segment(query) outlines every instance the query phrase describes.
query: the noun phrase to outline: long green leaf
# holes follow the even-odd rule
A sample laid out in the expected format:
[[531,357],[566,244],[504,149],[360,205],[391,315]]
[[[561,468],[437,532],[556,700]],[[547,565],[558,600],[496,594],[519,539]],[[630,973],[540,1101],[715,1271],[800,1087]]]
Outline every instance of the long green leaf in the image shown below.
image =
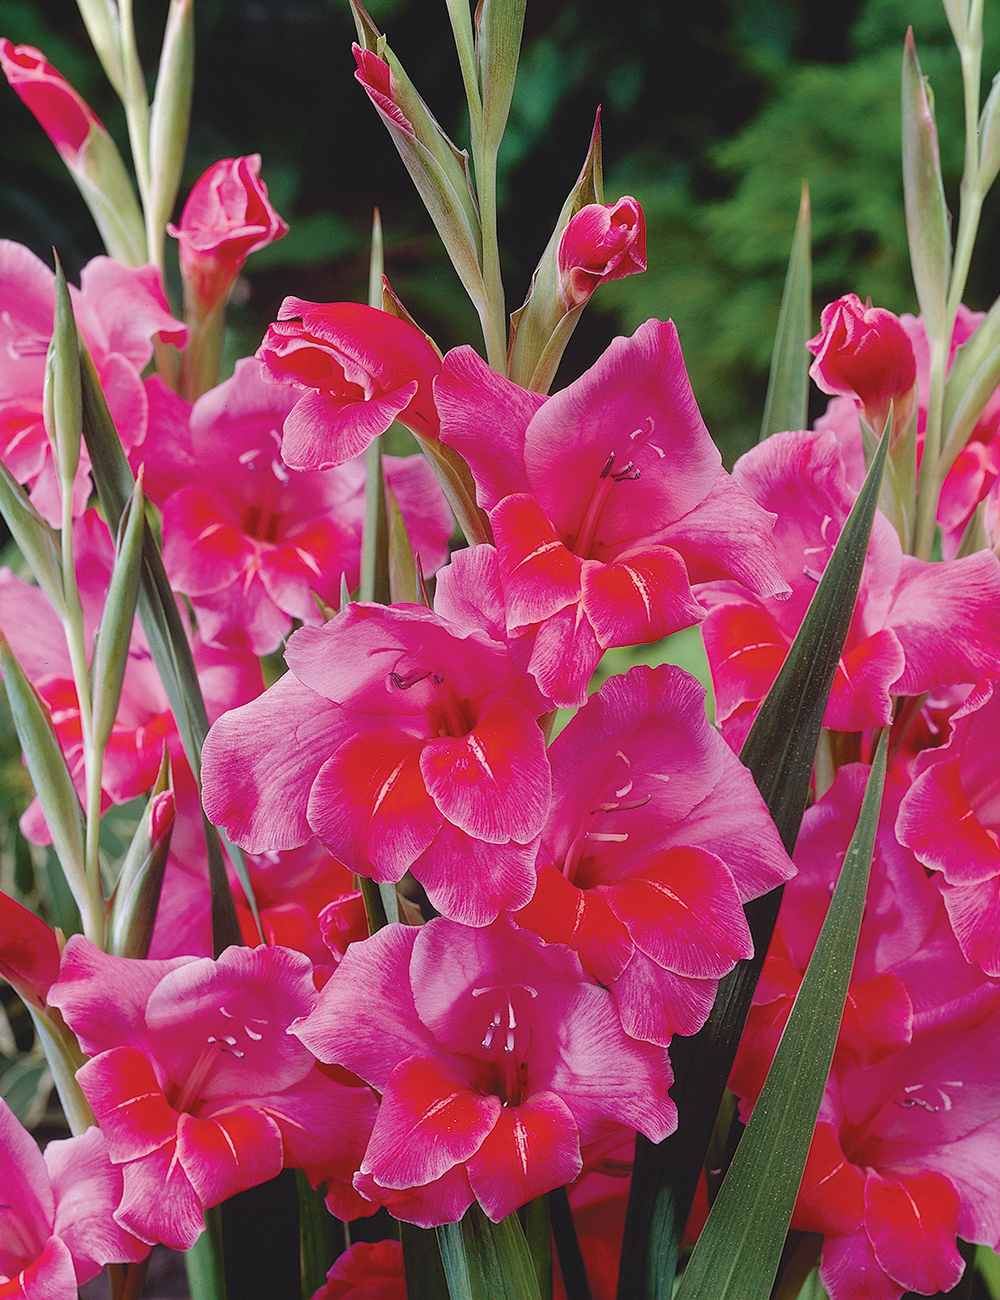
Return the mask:
[[950,221],[942,181],[936,126],[926,83],[921,71],[911,28],[907,31],[902,66],[902,167],[907,230],[914,283],[929,339],[935,340],[945,335],[945,311],[951,265]]
[[[180,734],[185,753],[200,785],[200,754],[208,728],[208,720],[188,639],[149,523],[144,524],[143,555],[137,606],[140,621]],[[116,530],[135,482],[100,386],[94,364],[81,337],[80,348],[84,435],[92,465],[92,473],[109,526]],[[213,938],[216,954],[227,946],[243,942],[217,832],[205,818],[204,824],[209,872]],[[236,868],[248,897],[253,891],[244,865],[237,861]]]
[[407,1295],[419,1297],[423,1300],[449,1300],[449,1291],[436,1232],[432,1229],[425,1229],[401,1221],[399,1227],[404,1261]]
[[436,1230],[451,1300],[540,1300],[531,1258],[517,1214],[511,1215],[494,1225],[474,1201],[460,1223],[444,1225]]
[[[676,1079],[671,1091],[679,1112],[678,1130],[658,1145],[639,1135],[624,1237],[618,1292],[619,1300],[669,1300],[681,1240],[722,1097],[777,916],[781,889],[745,905],[754,945],[754,957],[740,962],[722,981],[709,1020],[693,1038],[674,1038],[670,1053]],[[753,775],[787,850],[792,852],[808,796],[811,771],[826,704],[847,635],[861,577],[889,443],[889,428],[885,429],[864,484],[851,511],[790,650],[741,751],[741,759]]]
[[763,1088],[710,1215],[686,1269],[675,1300],[741,1300],[768,1295],[776,1274],[834,1053],[849,984],[864,908],[885,778],[888,732],[886,728],[878,745],[854,835],[849,846],[829,910]]
[[778,431],[803,429],[807,427],[808,403],[808,353],[805,346],[811,332],[812,288],[810,198],[808,183],[803,179],[799,212],[786,276],[773,352],[760,436],[761,440]]

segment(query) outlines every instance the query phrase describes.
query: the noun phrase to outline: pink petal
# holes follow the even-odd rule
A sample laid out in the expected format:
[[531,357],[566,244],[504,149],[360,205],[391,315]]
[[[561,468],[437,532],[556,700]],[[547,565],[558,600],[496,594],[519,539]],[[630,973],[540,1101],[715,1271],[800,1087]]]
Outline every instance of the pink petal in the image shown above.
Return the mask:
[[142,1240],[151,1243],[160,1242],[175,1250],[188,1250],[204,1230],[203,1206],[196,1194],[176,1153],[175,1142],[171,1143],[141,1159],[129,1161],[123,1167],[123,1196],[115,1216],[117,1222]]
[[[441,418],[440,440],[459,450],[470,466],[477,486],[477,503],[489,511],[505,497],[530,491],[524,468],[523,451],[525,431],[532,417],[546,400],[542,395],[529,392],[497,374],[470,347],[464,346],[450,351],[445,357],[441,376],[434,381],[434,396]],[[490,438],[483,438],[483,428],[490,428]]]
[[904,653],[896,635],[891,629],[881,629],[847,652],[840,659],[824,717],[824,725],[834,730],[856,731],[887,724],[893,715],[890,687],[898,694],[897,680],[904,667]]
[[558,707],[575,708],[586,702],[588,686],[603,652],[580,600],[546,619],[538,628],[528,665],[540,688]]
[[203,795],[206,812],[215,825],[225,826],[232,839],[254,854],[305,844],[313,833],[306,816],[309,793],[317,773],[342,740],[346,729],[342,712],[302,683],[289,671],[261,697],[220,717],[210,730],[203,751]]
[[302,397],[285,420],[281,448],[282,458],[290,468],[302,471],[322,470],[344,464],[365,450],[370,443],[390,426],[416,395],[419,383],[414,379],[369,400],[358,400],[324,391],[310,391]]
[[414,1056],[396,1066],[388,1079],[374,1128],[360,1172],[371,1174],[381,1186],[398,1189],[420,1186],[442,1175],[454,1165],[466,1161],[475,1152],[496,1123],[501,1110],[500,1098],[492,1094],[484,1095],[473,1090],[467,1082],[440,1061]]
[[103,953],[82,936],[71,936],[63,952],[60,978],[50,989],[48,1001],[60,1009],[79,1039],[84,1051],[92,1055],[127,1043],[143,1048],[147,1042],[144,1019],[146,1006],[155,987],[167,973],[195,959],[187,956],[156,961],[119,958]]
[[433,840],[444,818],[427,791],[420,769],[424,741],[399,731],[374,727],[348,738],[319,771],[309,797],[309,821],[312,830],[337,858],[354,871],[378,880],[397,881]]
[[281,1134],[275,1121],[262,1111],[246,1106],[201,1120],[190,1114],[181,1115],[177,1135],[177,1157],[203,1207],[209,1208],[237,1193],[273,1178],[281,1171],[283,1160]]
[[978,963],[989,976],[1000,976],[1000,874],[978,884],[951,886],[946,884],[941,887],[948,916],[962,952],[968,961]]
[[427,1228],[458,1221],[475,1198],[470,1187],[465,1164],[454,1166],[438,1179],[417,1188],[400,1190],[384,1188],[375,1182],[371,1175],[362,1172],[355,1175],[354,1186],[365,1196],[375,1203],[371,1208],[372,1213],[376,1205],[384,1205],[395,1218]]
[[961,756],[932,761],[917,777],[901,803],[895,830],[901,843],[912,850],[926,867],[943,872],[945,879],[952,885],[969,885],[982,883],[1000,874],[1000,850],[995,837],[980,822],[963,789],[961,777]]
[[517,924],[542,936],[548,943],[565,943],[577,952],[584,968],[601,983],[608,985],[622,974],[633,953],[634,945],[625,926],[614,915],[602,894],[595,890],[581,890],[552,865],[539,868],[535,892],[529,903],[518,911],[514,918]]
[[692,595],[686,569],[676,552],[664,547],[630,550],[606,565],[593,560],[584,561],[582,575],[583,608],[602,647],[638,644],[660,639],[682,628],[701,621],[705,612]]
[[752,955],[753,947],[743,910],[730,872],[714,854],[695,848],[677,848],[655,856],[638,874],[612,884],[598,887],[638,948],[662,966],[679,974],[700,979],[719,978],[733,968],[737,960]]
[[[0,1186],[4,1188],[5,1219],[19,1248],[22,1236],[31,1235],[39,1251],[52,1231],[56,1204],[47,1168],[37,1144],[16,1118],[6,1101],[0,1100]],[[12,1247],[4,1223],[0,1221],[0,1260]]]
[[523,706],[511,699],[502,699],[484,709],[474,729],[464,737],[434,739],[425,743],[420,753],[420,771],[429,794],[447,819],[474,838],[498,845],[513,840],[523,844],[539,835],[548,809],[551,787],[551,778],[541,729]]
[[413,873],[424,887],[433,906],[445,916],[466,925],[479,927],[491,923],[501,911],[515,911],[529,901],[535,886],[535,864],[538,848],[537,840],[522,845],[514,841],[499,845],[472,838],[446,820],[432,843],[413,865]]
[[865,1067],[885,1059],[910,1042],[912,1035],[913,1009],[905,984],[896,974],[886,973],[851,985],[848,991],[837,1050],[855,1064]]
[[828,1122],[819,1121],[816,1126],[804,1170],[793,1217],[793,1226],[802,1231],[821,1232],[831,1237],[854,1233],[863,1226],[865,1173],[846,1159],[835,1131]]
[[124,1046],[106,1051],[88,1061],[78,1072],[77,1079],[97,1117],[106,1138],[111,1159],[118,1164],[143,1158],[171,1143],[176,1134],[179,1116],[168,1103],[148,1057],[134,1047]]
[[71,1300],[77,1293],[78,1284],[70,1251],[60,1237],[52,1236],[47,1240],[41,1253],[24,1269],[11,1279],[5,1282],[0,1281],[0,1300]]
[[467,1163],[470,1185],[488,1217],[495,1223],[536,1197],[573,1181],[582,1170],[579,1134],[571,1112],[562,1100],[551,1092],[540,1092],[529,1097],[519,1105],[502,1109],[493,1128]]
[[935,1172],[916,1172],[889,1177],[869,1168],[865,1186],[865,1226],[878,1262],[888,1275],[907,1289],[929,1294],[952,1290],[962,1275],[965,1265],[956,1245],[960,1201],[957,1193],[948,1179]]
[[734,602],[719,605],[710,610],[702,626],[715,691],[718,717],[725,721],[739,705],[762,699],[774,681],[791,644],[769,614],[751,601]]
[[54,1231],[70,1248],[76,1266],[78,1284],[98,1273],[104,1263],[137,1261],[145,1258],[150,1249],[119,1226],[112,1217],[122,1196],[122,1170],[110,1162],[104,1135],[93,1126],[77,1137],[49,1142],[43,1154],[57,1199]]
[[520,494],[507,497],[494,508],[490,515],[499,559],[500,573],[507,609],[507,628],[513,633],[549,617],[580,597],[581,585],[581,561],[565,545],[535,499],[528,495]]
[[231,522],[226,504],[210,489],[200,484],[191,484],[170,495],[163,507],[164,563],[173,586],[188,595],[200,596],[238,584],[254,552],[253,544]]
[[826,1237],[823,1246],[819,1276],[831,1300],[856,1300],[860,1293],[866,1300],[899,1300],[906,1288],[897,1284],[886,1275],[876,1258],[866,1233],[860,1230],[846,1235]]
[[697,1032],[705,1022],[715,999],[718,983],[715,979],[692,979],[664,969],[643,953],[636,951],[622,973],[610,986],[624,1031],[634,1039],[667,1047],[675,1034],[691,1035]]

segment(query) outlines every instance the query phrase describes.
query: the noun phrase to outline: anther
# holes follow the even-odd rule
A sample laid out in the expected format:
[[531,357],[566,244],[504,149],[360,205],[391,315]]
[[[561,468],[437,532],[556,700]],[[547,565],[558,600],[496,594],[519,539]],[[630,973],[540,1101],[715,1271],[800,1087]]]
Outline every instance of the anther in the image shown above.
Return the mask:
[[[433,675],[430,670],[420,673],[417,669],[412,672],[404,676],[394,671],[388,675],[396,687],[402,690],[406,690]],[[440,684],[441,679],[436,677],[435,680]]]
[[639,468],[634,466],[634,462],[629,461],[623,469],[610,475],[615,482],[632,481],[638,480],[641,476],[641,472]]
[[599,477],[602,479],[606,478],[611,472],[614,460],[615,454],[612,450]]

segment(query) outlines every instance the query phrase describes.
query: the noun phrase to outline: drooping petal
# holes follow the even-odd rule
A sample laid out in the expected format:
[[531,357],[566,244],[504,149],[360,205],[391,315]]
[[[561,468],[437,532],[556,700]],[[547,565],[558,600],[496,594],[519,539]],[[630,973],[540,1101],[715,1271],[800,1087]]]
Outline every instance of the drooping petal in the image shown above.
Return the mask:
[[573,1181],[582,1169],[578,1129],[570,1110],[560,1098],[551,1092],[539,1092],[517,1105],[501,1109],[493,1128],[467,1163],[470,1184],[488,1217],[496,1223],[534,1198]]
[[528,665],[540,688],[558,707],[575,708],[586,702],[588,686],[602,654],[602,648],[584,611],[581,600],[566,607],[544,621],[537,629]]
[[172,1142],[142,1159],[129,1161],[123,1165],[123,1198],[115,1214],[116,1221],[134,1235],[151,1244],[159,1242],[175,1250],[189,1250],[205,1228],[203,1208],[176,1153],[176,1144]]
[[565,943],[578,952],[582,965],[605,986],[622,974],[634,951],[634,944],[626,928],[611,910],[602,894],[596,890],[581,890],[554,867],[546,865],[540,868],[533,898],[514,915],[517,924],[533,931],[550,943]]
[[392,390],[364,401],[324,391],[309,392],[302,397],[285,420],[281,449],[283,459],[291,468],[302,471],[317,471],[344,464],[365,450],[375,437],[386,431],[395,418],[409,405],[417,392],[417,380],[412,380]]
[[995,875],[979,884],[951,886],[946,883],[942,887],[942,893],[948,916],[962,952],[968,961],[978,963],[989,976],[1000,976],[1000,875]]
[[454,1166],[439,1178],[419,1187],[400,1190],[382,1188],[369,1173],[360,1172],[354,1176],[354,1184],[358,1191],[373,1202],[372,1210],[379,1205],[385,1206],[395,1218],[427,1229],[459,1221],[475,1198],[470,1186],[466,1168],[463,1164]]
[[865,1173],[845,1158],[834,1129],[828,1122],[820,1121],[816,1126],[804,1170],[793,1217],[793,1226],[802,1231],[821,1232],[830,1236],[838,1236],[858,1231],[863,1226]]
[[958,1194],[946,1178],[935,1172],[915,1172],[888,1177],[869,1168],[865,1185],[865,1227],[878,1262],[888,1275],[907,1289],[929,1294],[952,1290],[966,1267],[956,1245],[960,1204]]
[[78,1072],[77,1079],[99,1122],[106,1139],[110,1156],[115,1163],[139,1160],[173,1142],[177,1129],[178,1113],[169,1105],[148,1056],[135,1047],[124,1046],[103,1052],[86,1063]]
[[496,1123],[501,1110],[500,1098],[492,1094],[483,1095],[441,1061],[412,1056],[395,1067],[387,1081],[375,1126],[360,1171],[371,1174],[381,1186],[399,1189],[419,1186],[439,1177],[454,1165],[469,1160]]
[[490,514],[499,559],[500,573],[507,610],[507,627],[509,632],[516,633],[553,615],[580,597],[581,587],[581,560],[568,549],[534,498],[525,494],[507,496]]
[[691,1035],[697,1032],[706,1020],[716,996],[718,981],[713,979],[693,979],[665,969],[637,949],[622,973],[610,986],[624,1030],[631,1038],[667,1047],[675,1034]]
[[46,1242],[40,1254],[25,1268],[14,1277],[6,1281],[0,1281],[0,1300],[71,1300],[76,1295],[78,1283],[71,1254],[65,1243],[58,1237],[52,1236]]
[[539,835],[549,806],[551,778],[541,729],[523,706],[512,699],[502,699],[486,707],[472,731],[464,737],[434,739],[425,743],[419,755],[420,771],[427,790],[444,817],[472,837],[495,845],[514,840],[523,844]]
[[824,717],[824,725],[834,730],[855,731],[887,724],[892,718],[892,701],[890,692],[904,668],[904,652],[895,633],[890,629],[881,629],[860,644],[845,651],[839,662]]
[[677,848],[653,858],[639,873],[614,884],[597,886],[637,947],[659,964],[681,975],[702,979],[721,977],[733,968],[737,960],[752,955],[753,947],[746,919],[730,872],[714,854],[695,848]]
[[642,644],[659,639],[702,620],[705,612],[692,595],[686,568],[676,552],[667,547],[631,549],[604,565],[592,559],[584,562],[582,572],[582,600],[584,610],[602,647]]
[[273,1178],[281,1171],[283,1160],[281,1134],[275,1121],[263,1111],[249,1107],[240,1107],[204,1120],[189,1114],[181,1115],[177,1135],[177,1157],[203,1206],[208,1209],[237,1193]]
[[309,796],[309,820],[312,830],[337,858],[354,871],[378,880],[397,881],[427,847],[443,823],[443,815],[429,794],[421,772],[423,741],[401,732],[375,727],[351,736],[321,768]]
[[479,927],[491,923],[501,911],[515,911],[529,901],[535,885],[535,862],[539,843],[535,839],[524,846],[514,841],[497,845],[473,838],[446,820],[429,847],[413,865],[413,873],[424,887],[431,902],[442,915],[466,925]]
[[856,1300],[859,1285],[863,1289],[864,1300],[899,1300],[906,1288],[893,1281],[882,1269],[876,1258],[871,1244],[864,1230],[860,1230],[841,1236],[827,1236],[824,1241],[819,1276],[831,1300]]
[[995,838],[980,822],[963,788],[960,755],[931,763],[918,775],[901,803],[896,828],[901,843],[913,850],[925,866],[941,871],[948,882],[954,885],[978,884],[1000,874],[1000,851]]

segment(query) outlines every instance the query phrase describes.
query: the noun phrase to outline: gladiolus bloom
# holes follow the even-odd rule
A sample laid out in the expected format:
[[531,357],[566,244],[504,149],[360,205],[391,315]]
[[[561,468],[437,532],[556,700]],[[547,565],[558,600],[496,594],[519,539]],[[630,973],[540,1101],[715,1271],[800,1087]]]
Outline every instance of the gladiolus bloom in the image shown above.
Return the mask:
[[615,204],[593,204],[585,206],[569,220],[559,241],[558,260],[561,294],[568,309],[584,304],[599,285],[646,269],[645,219],[642,207],[633,197],[625,196]]
[[475,1197],[495,1223],[527,1201],[574,1179],[582,1169],[581,1145],[606,1136],[624,1123],[658,1142],[676,1127],[676,1111],[667,1091],[673,1079],[664,1049],[629,1039],[621,1029],[610,994],[584,974],[575,955],[564,945],[547,945],[503,919],[477,930],[438,917],[421,928],[391,924],[364,942],[352,945],[321,994],[315,1010],[291,1029],[321,1060],[347,1066],[382,1094],[381,1106],[354,1186],[398,1217],[427,1227],[458,1220]]
[[72,1300],[81,1284],[96,1276],[106,1262],[136,1262],[148,1256],[150,1246],[121,1228],[112,1217],[122,1194],[122,1172],[110,1162],[104,1137],[97,1127],[71,1139],[49,1142],[43,1154],[32,1136],[21,1126],[6,1102],[0,1099],[0,1296],[12,1300]]
[[229,948],[216,960],[181,957],[165,961],[123,959],[105,955],[80,936],[72,937],[64,952],[61,979],[50,989],[50,1002],[59,1008],[91,1057],[76,1076],[99,1121],[112,1161],[121,1167],[125,1187],[115,1220],[145,1240],[187,1250],[204,1229],[203,1211],[243,1190],[275,1177],[284,1165],[305,1168],[315,1180],[327,1179],[331,1210],[348,1218],[366,1210],[348,1183],[370,1129],[373,1101],[365,1089],[333,1081],[317,1067],[312,1055],[285,1030],[293,1018],[309,1013],[317,997],[309,959],[280,947]]
[[[810,368],[810,375],[822,391],[830,394],[854,397],[860,404],[870,425],[881,435],[891,402],[896,403],[895,432],[901,432],[909,416],[916,377],[916,361],[912,344],[898,317],[888,310],[864,305],[855,294],[849,294],[822,309],[820,333],[806,344],[816,358]],[[909,397],[911,402],[901,405],[901,400]]]
[[269,202],[266,186],[260,177],[261,156],[255,155],[220,160],[207,170],[194,185],[183,208],[178,226],[168,224],[167,231],[178,239],[181,270],[185,283],[203,313],[225,299],[249,255],[286,234],[289,228]]
[[257,354],[271,380],[309,389],[285,419],[281,451],[287,465],[298,470],[320,470],[343,464],[360,453],[397,418],[424,439],[436,436],[439,423],[430,386],[442,367],[437,351],[424,335],[406,320],[364,305],[349,303],[316,304],[289,297],[284,300],[276,323],[271,325]]

